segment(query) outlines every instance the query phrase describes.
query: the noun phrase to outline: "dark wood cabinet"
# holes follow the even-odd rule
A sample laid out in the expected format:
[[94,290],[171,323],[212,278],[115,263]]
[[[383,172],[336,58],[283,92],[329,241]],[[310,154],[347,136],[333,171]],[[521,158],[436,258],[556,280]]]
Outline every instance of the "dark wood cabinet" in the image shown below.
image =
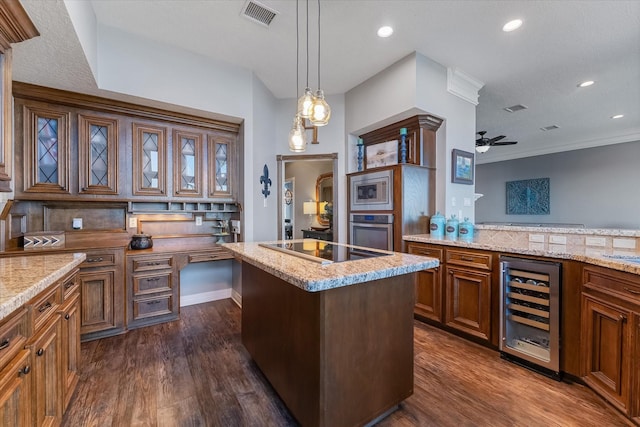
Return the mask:
[[175,256],[168,254],[148,254],[138,255],[128,254],[127,259],[127,327],[131,329],[177,319],[179,315],[179,272]]
[[63,304],[60,309],[61,321],[62,325],[61,332],[61,338],[62,342],[61,353],[62,378],[63,386],[63,410],[67,408],[74,390],[79,379],[79,371],[81,358],[80,351],[81,322],[80,309],[80,287],[77,277],[77,273],[75,272],[67,280],[63,281]]
[[640,300],[640,279],[633,275],[599,268],[585,267],[582,300],[582,365],[583,381],[628,416],[637,419],[640,415],[638,411],[638,400],[640,396],[638,388],[640,373],[637,369],[640,357],[638,353]]
[[173,143],[174,151],[173,155],[174,177],[173,187],[175,196],[184,197],[193,197],[198,198],[202,197],[202,188],[203,184],[202,173],[202,161],[203,156],[202,141],[202,134],[180,130],[174,130],[173,137]]
[[0,321],[0,419],[5,425],[16,426],[26,426],[31,425],[32,408],[31,403],[32,396],[31,389],[32,368],[31,351],[25,345],[30,335],[27,308],[23,307]]
[[480,271],[469,268],[446,265],[446,300],[445,325],[489,342],[491,331],[491,272]]
[[166,127],[155,126],[134,122],[132,126],[133,153],[133,166],[132,195],[136,196],[153,195],[166,195],[166,154],[167,148]]
[[124,281],[123,267],[124,263],[124,248],[113,248],[112,249],[92,250],[86,251],[86,260],[81,264],[78,279],[81,290],[81,332],[83,341],[100,338],[120,333],[125,330]]
[[[417,273],[415,289],[415,304],[414,313],[420,317],[430,319],[439,323],[443,321],[443,301],[442,274],[443,268],[440,266],[435,268],[421,271]],[[436,258],[442,263],[444,249],[431,248],[421,244],[412,243],[408,243],[407,248],[408,253],[418,255]]]
[[118,170],[119,122],[117,118],[102,117],[83,114],[78,114],[78,158],[79,166],[78,170],[79,188],[79,194],[118,194]]

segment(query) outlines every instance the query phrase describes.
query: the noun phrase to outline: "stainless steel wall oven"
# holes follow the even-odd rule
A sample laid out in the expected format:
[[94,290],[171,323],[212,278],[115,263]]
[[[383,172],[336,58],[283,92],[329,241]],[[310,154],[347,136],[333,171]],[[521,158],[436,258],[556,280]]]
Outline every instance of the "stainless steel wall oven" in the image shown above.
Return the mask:
[[350,244],[358,246],[368,247],[377,249],[388,250],[393,250],[393,224],[394,214],[350,214],[350,222],[349,226],[350,234]]
[[499,345],[502,356],[551,376],[557,379],[561,378],[560,365],[560,332],[561,264],[543,261],[508,257],[501,257],[501,314],[500,333],[501,339]]

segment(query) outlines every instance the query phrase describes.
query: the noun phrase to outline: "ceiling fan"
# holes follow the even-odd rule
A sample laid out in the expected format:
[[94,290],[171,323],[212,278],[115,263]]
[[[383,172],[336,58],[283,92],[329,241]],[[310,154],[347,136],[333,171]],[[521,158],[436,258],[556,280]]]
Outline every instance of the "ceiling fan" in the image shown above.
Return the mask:
[[491,146],[497,146],[512,145],[517,144],[517,141],[502,141],[505,137],[504,135],[500,135],[492,138],[485,138],[486,131],[480,131],[476,133],[481,137],[476,140],[476,151],[480,153],[487,152]]

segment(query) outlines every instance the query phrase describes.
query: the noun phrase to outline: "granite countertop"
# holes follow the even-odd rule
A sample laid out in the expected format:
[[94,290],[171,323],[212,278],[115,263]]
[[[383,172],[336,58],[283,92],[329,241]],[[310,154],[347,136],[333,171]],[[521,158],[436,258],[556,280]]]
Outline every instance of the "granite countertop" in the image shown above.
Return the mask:
[[[245,262],[249,263],[306,291],[314,292],[406,274],[426,269],[438,267],[439,263],[437,259],[401,253],[383,251],[391,255],[339,262],[324,265],[275,250],[263,247],[258,243],[227,243],[222,245],[231,251]],[[332,242],[330,244],[358,248],[354,246]],[[302,239],[279,242],[302,242]],[[262,242],[266,243],[279,243],[277,242]]]
[[[633,262],[623,258],[640,258],[640,251],[636,249],[616,249],[609,247],[596,248],[573,242],[570,238],[566,244],[554,244],[547,241],[541,243],[525,241],[521,239],[513,239],[508,236],[493,233],[487,228],[483,228],[471,242],[438,238],[433,238],[430,234],[408,235],[403,236],[403,240],[411,242],[418,242],[438,245],[485,250],[515,254],[529,255],[559,259],[568,259],[640,275],[640,262]],[[534,227],[532,231],[540,232],[548,231],[554,233],[567,231],[556,229],[542,230]],[[611,233],[617,236],[636,236],[635,231],[626,233]],[[613,256],[621,258],[610,258]]]
[[68,253],[64,254],[48,254],[0,258],[0,321],[19,308],[56,281],[62,278],[85,260],[86,256],[84,253]]

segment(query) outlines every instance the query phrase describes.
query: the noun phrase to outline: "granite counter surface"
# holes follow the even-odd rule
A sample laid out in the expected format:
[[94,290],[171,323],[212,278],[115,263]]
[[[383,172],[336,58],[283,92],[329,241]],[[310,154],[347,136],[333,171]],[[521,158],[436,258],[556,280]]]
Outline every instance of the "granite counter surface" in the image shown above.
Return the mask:
[[[640,275],[640,262],[634,262],[624,259],[626,257],[630,259],[640,257],[639,249],[618,249],[610,247],[593,247],[575,242],[571,239],[567,240],[567,244],[553,244],[546,240],[542,242],[531,242],[518,238],[514,238],[507,234],[494,233],[484,228],[471,242],[433,238],[430,234],[412,235],[403,235],[403,240],[410,242],[416,242],[462,248],[478,249],[505,253],[537,256],[555,259],[564,259],[573,260],[626,272]],[[556,228],[552,232],[559,232]],[[631,235],[629,234],[614,234],[618,235]],[[612,258],[617,256],[622,259]]]
[[68,253],[64,254],[48,254],[0,258],[0,321],[6,317],[56,281],[62,278],[85,260],[86,256],[84,253]]
[[[406,274],[426,269],[438,267],[439,263],[437,259],[394,252],[389,252],[390,255],[321,265],[321,264],[261,246],[257,243],[227,243],[222,245],[244,261],[249,263],[306,291],[314,292]],[[332,242],[333,245],[350,246],[338,243]],[[292,240],[286,242],[301,242],[302,240]]]

